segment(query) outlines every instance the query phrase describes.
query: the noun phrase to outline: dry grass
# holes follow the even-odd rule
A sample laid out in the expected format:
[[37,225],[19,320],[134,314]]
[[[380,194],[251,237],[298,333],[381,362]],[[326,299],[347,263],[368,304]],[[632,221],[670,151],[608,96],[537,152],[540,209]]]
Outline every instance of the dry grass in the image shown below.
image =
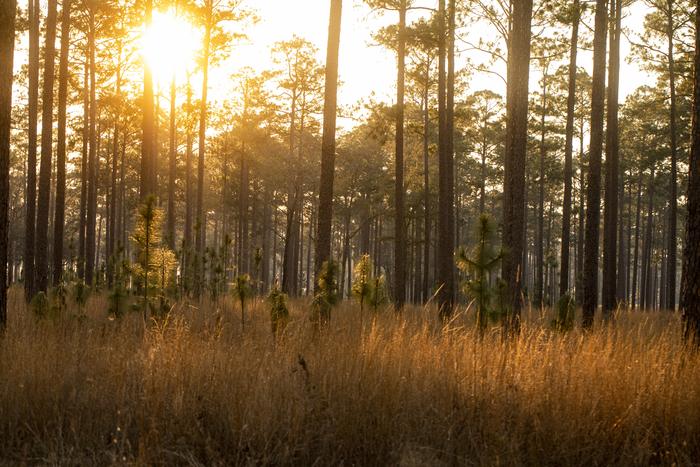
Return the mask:
[[620,314],[615,327],[599,327],[587,337],[575,331],[565,336],[550,331],[548,316],[529,316],[519,340],[504,345],[497,330],[479,340],[468,315],[457,319],[449,331],[440,330],[432,310],[410,309],[400,321],[387,311],[361,329],[358,308],[348,303],[335,310],[331,328],[316,342],[311,337],[304,301],[295,303],[286,337],[277,346],[272,342],[265,304],[252,305],[245,335],[241,335],[239,311],[231,301],[219,305],[179,306],[170,320],[143,333],[137,313],[119,322],[106,319],[104,298],[92,299],[85,319],[67,317],[58,322],[36,322],[22,304],[20,291],[14,291],[10,327],[0,346],[0,463],[101,464],[142,464],[449,465],[453,464],[498,465],[692,464],[700,459],[700,369],[698,357],[682,348],[678,316],[665,314]]

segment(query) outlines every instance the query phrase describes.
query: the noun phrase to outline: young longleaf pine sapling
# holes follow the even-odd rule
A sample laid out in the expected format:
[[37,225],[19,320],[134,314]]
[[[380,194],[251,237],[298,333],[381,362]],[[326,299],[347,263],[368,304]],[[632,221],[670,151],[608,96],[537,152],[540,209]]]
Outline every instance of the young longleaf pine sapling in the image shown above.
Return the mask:
[[317,288],[312,305],[313,307],[313,314],[312,319],[316,327],[324,327],[328,325],[330,321],[332,307],[336,305],[338,298],[337,265],[334,261],[330,260],[323,263],[319,275],[317,282]]
[[287,304],[287,296],[283,293],[276,284],[271,290],[268,296],[268,303],[270,308],[271,328],[274,340],[277,340],[284,331],[286,327],[289,317],[289,312]]
[[493,313],[491,309],[491,299],[493,294],[489,282],[489,275],[498,265],[503,255],[495,250],[493,237],[495,230],[493,223],[489,216],[485,214],[480,216],[479,222],[477,226],[477,235],[478,241],[469,258],[465,250],[461,249],[458,255],[457,262],[458,267],[470,276],[464,285],[466,292],[475,303],[477,311],[476,315],[478,330],[483,334],[488,324],[489,315]]
[[239,301],[241,309],[241,320],[242,332],[244,332],[245,324],[245,305],[248,298],[252,295],[252,291],[250,287],[250,276],[247,274],[243,274],[236,277],[234,284],[233,294]]

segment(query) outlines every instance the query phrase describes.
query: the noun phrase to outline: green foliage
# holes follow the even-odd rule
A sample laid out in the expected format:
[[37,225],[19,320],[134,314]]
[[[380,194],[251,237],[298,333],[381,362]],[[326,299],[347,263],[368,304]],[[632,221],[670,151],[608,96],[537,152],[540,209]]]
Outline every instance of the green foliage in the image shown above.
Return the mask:
[[116,318],[121,318],[127,310],[128,300],[128,296],[127,281],[130,268],[128,260],[124,259],[116,262],[114,270],[115,273],[113,287],[108,297],[109,301],[109,313]]
[[41,318],[47,317],[50,311],[50,302],[46,294],[43,291],[36,294],[33,298],[30,303],[30,307],[34,313],[36,317]]
[[253,294],[251,286],[251,277],[247,274],[243,274],[236,277],[235,279],[233,291],[234,297],[236,297],[239,301],[241,309],[241,318],[242,330],[245,326],[245,306],[247,301]]
[[276,338],[280,336],[286,327],[289,317],[289,310],[287,304],[287,296],[276,286],[271,289],[271,290],[267,298],[270,309],[271,327],[273,336]]
[[467,256],[467,252],[462,248],[458,254],[457,263],[458,267],[467,274],[468,278],[463,285],[466,293],[475,302],[476,308],[477,325],[481,333],[485,332],[489,319],[495,317],[498,313],[492,306],[494,291],[489,282],[489,274],[495,270],[503,256],[501,252],[496,252],[494,239],[495,233],[495,227],[489,215],[481,214],[476,233],[478,242],[471,252],[471,257]]
[[313,302],[313,321],[319,325],[326,325],[330,320],[332,307],[336,305],[338,300],[338,286],[337,277],[338,267],[336,262],[330,260],[323,263],[317,281],[317,288]]
[[369,255],[365,253],[356,264],[353,272],[353,276],[352,292],[359,301],[361,315],[364,308],[364,305],[371,293],[372,285],[372,279],[371,275],[372,267],[371,261]]
[[84,281],[79,279],[73,283],[72,291],[73,299],[77,305],[81,314],[83,309],[86,304],[89,297],[91,293],[91,289]]
[[145,321],[149,312],[154,312],[161,316],[169,311],[170,306],[166,294],[169,287],[174,283],[177,261],[174,252],[163,245],[161,235],[163,220],[163,211],[156,206],[156,197],[150,196],[139,206],[136,225],[132,238],[137,250],[137,261],[132,267],[137,286],[143,298],[142,309]]
[[58,285],[52,289],[51,294],[51,314],[54,316],[61,316],[66,312],[67,308],[67,300],[68,292],[67,287],[65,282],[60,281]]
[[557,306],[557,317],[553,320],[552,324],[554,328],[560,331],[565,332],[573,329],[575,317],[575,310],[576,304],[573,296],[569,294],[564,294],[559,300]]

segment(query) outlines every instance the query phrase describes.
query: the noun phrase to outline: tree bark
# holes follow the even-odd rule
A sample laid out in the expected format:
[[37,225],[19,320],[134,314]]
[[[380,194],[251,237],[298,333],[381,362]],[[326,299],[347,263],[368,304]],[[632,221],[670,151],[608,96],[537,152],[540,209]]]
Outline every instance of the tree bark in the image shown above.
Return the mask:
[[522,283],[524,239],[525,229],[524,221],[525,169],[527,138],[528,93],[532,11],[532,0],[513,2],[513,24],[509,39],[508,55],[505,156],[503,215],[503,233],[502,243],[506,253],[502,263],[502,276],[506,284],[506,303],[508,307],[506,322],[506,328],[509,333],[520,332],[520,313],[522,306]]
[[662,303],[664,307],[670,310],[675,310],[676,302],[677,246],[677,235],[678,177],[677,163],[678,159],[677,110],[676,80],[674,50],[674,33],[673,14],[674,0],[668,0],[668,62],[669,70],[670,116],[669,130],[670,132],[671,166],[670,195],[669,202],[669,225],[667,243],[668,258],[667,263],[666,286],[668,290],[666,303]]
[[10,149],[13,69],[16,5],[15,0],[5,0],[0,6],[0,61],[3,65],[0,69],[0,334],[4,332],[7,326],[7,295],[8,273],[9,190],[10,168]]
[[58,112],[58,134],[56,156],[56,194],[54,220],[53,275],[53,285],[57,287],[62,280],[63,270],[63,254],[65,211],[66,177],[66,120],[69,73],[68,67],[69,63],[71,15],[71,0],[64,0],[62,11],[61,40],[61,47],[59,69]]
[[616,308],[617,274],[616,270],[617,256],[617,234],[619,194],[619,145],[618,122],[618,103],[619,83],[622,0],[611,0],[611,6],[613,18],[610,27],[609,81],[607,89],[608,110],[607,115],[607,127],[605,185],[603,259],[602,312],[605,319],[609,318],[612,312]]
[[587,329],[592,327],[598,298],[598,278],[601,194],[601,163],[603,144],[603,133],[605,102],[606,50],[606,43],[608,15],[606,0],[596,0],[592,87],[591,110],[591,141],[589,149],[589,162],[586,211],[584,264],[583,279],[582,326]]
[[95,40],[95,16],[94,5],[89,9],[89,27],[88,42],[90,67],[89,71],[90,79],[90,114],[89,137],[88,180],[85,249],[85,282],[89,285],[93,285],[96,254],[96,244],[95,239],[96,231],[98,168],[98,153],[97,149],[98,139],[96,126],[97,122],[96,79]]
[[36,211],[37,155],[38,96],[39,88],[39,61],[40,21],[41,12],[39,0],[29,0],[29,46],[28,69],[28,140],[27,171],[25,235],[24,266],[25,301],[29,301],[35,295],[35,233]]
[[170,104],[169,127],[169,168],[168,191],[167,233],[166,238],[168,245],[171,250],[175,250],[176,246],[175,237],[175,196],[176,174],[177,165],[176,160],[177,153],[176,102],[177,94],[175,77],[173,76],[170,86]]
[[578,33],[581,14],[579,0],[574,0],[572,7],[574,14],[571,37],[568,77],[568,87],[565,142],[564,187],[562,226],[560,282],[560,295],[564,296],[569,293],[571,224],[572,210],[573,163],[572,159],[573,153],[574,120],[575,114],[578,41]]
[[333,212],[333,195],[335,164],[335,145],[337,102],[338,64],[342,9],[342,0],[331,0],[325,76],[325,84],[323,126],[321,158],[321,171],[319,189],[318,223],[316,239],[315,256],[315,269],[318,274],[322,265],[331,258],[331,232]]
[[395,129],[395,189],[394,198],[395,206],[394,229],[395,233],[394,266],[394,305],[395,311],[400,312],[404,306],[406,295],[406,264],[407,248],[406,244],[404,162],[404,111],[406,37],[406,0],[401,0],[398,9],[399,15],[397,61],[397,93]]
[[[148,196],[155,193],[155,187],[152,182],[154,168],[152,164],[154,155],[155,121],[153,84],[152,72],[148,63],[144,61],[143,115],[142,129],[141,165],[140,184],[140,201],[143,203]],[[153,0],[147,0],[146,5],[145,16],[146,24],[150,25],[152,21],[152,14]]]
[[[683,258],[683,271],[681,285],[680,307],[683,315],[685,340],[696,346],[700,344],[700,176],[698,172],[700,165],[700,28],[696,28],[695,37],[696,52],[694,60],[695,67],[693,87],[693,97],[690,160],[687,205],[688,215],[686,227],[686,237]],[[696,24],[700,24],[700,0],[696,5]]]
[[37,206],[36,233],[36,290],[46,292],[48,285],[48,228],[50,204],[52,152],[53,148],[53,113],[55,62],[55,46],[57,15],[57,0],[49,0],[46,24],[44,55],[44,70],[42,100],[42,119],[41,152]]

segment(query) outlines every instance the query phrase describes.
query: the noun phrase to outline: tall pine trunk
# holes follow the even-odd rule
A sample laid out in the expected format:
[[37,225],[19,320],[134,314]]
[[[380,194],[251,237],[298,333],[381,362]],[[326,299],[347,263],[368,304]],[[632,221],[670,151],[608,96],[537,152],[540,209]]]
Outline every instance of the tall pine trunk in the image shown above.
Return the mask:
[[168,189],[167,222],[167,231],[166,238],[168,246],[171,250],[175,250],[175,196],[176,174],[177,165],[176,164],[177,149],[176,120],[176,98],[177,98],[175,77],[173,75],[170,87],[169,138],[169,166]]
[[520,313],[522,306],[523,257],[525,229],[524,216],[525,182],[525,165],[526,161],[529,71],[531,40],[532,0],[513,2],[513,24],[509,39],[508,57],[506,118],[505,164],[504,169],[503,226],[502,243],[506,253],[502,263],[502,276],[506,284],[506,302],[508,309],[506,324],[509,333],[518,332],[520,328]]
[[36,233],[36,290],[46,292],[48,285],[48,228],[50,205],[53,139],[53,113],[54,91],[55,57],[55,46],[57,15],[57,0],[49,0],[46,24],[44,55],[44,72],[42,98],[42,119],[41,152],[37,206]]
[[622,0],[612,0],[611,7],[613,18],[610,25],[609,81],[607,91],[608,109],[607,113],[606,154],[604,220],[603,259],[602,310],[604,318],[608,319],[616,306],[617,278],[616,266],[618,253],[617,244],[617,235],[619,192],[619,148],[618,115],[619,74],[620,66],[620,45]]
[[40,22],[41,12],[39,0],[29,0],[29,46],[28,69],[28,138],[27,173],[25,226],[24,275],[25,298],[28,302],[35,294],[35,227],[36,217],[37,139],[38,110],[39,74],[39,60]]
[[580,9],[579,0],[574,0],[572,7],[573,12],[568,77],[568,87],[565,142],[564,189],[562,224],[560,280],[559,288],[561,297],[569,293],[570,261],[570,245],[571,233],[573,170],[573,144],[576,92],[577,59],[578,47],[578,35],[580,19]]
[[13,72],[16,4],[15,0],[5,0],[0,6],[0,61],[3,65],[0,69],[0,334],[5,330],[7,323],[7,296],[8,274],[9,190],[10,166],[10,145],[11,123]]
[[90,114],[89,137],[88,180],[85,247],[85,282],[89,285],[93,285],[96,253],[96,231],[98,168],[98,137],[96,125],[97,121],[96,76],[95,12],[93,5],[89,11],[89,32],[88,36],[90,88]]
[[608,15],[606,0],[596,0],[593,64],[591,110],[591,141],[589,149],[589,163],[586,206],[585,238],[582,305],[583,327],[588,328],[592,327],[598,298],[598,278],[601,194],[601,164],[603,144],[603,134],[605,103],[606,51],[606,43]]
[[677,110],[676,80],[674,50],[674,27],[673,20],[674,0],[668,0],[668,55],[669,77],[670,107],[670,120],[669,124],[671,157],[671,175],[669,195],[669,225],[667,242],[668,256],[667,263],[666,286],[668,290],[667,301],[661,305],[670,310],[674,310],[676,305],[677,248],[677,238],[678,174],[677,165],[678,161]]
[[[683,271],[681,285],[680,307],[683,315],[685,339],[696,345],[700,344],[700,176],[698,172],[700,165],[700,28],[696,27],[695,38],[696,51],[694,60],[695,68],[693,91],[692,124],[687,205],[688,215],[686,229],[686,238],[683,256]],[[700,24],[700,0],[696,5],[696,24]]]
[[65,211],[66,177],[66,121],[69,71],[68,66],[69,62],[71,15],[71,0],[64,0],[62,11],[61,40],[61,47],[59,69],[58,112],[58,128],[56,156],[56,194],[54,220],[53,272],[53,285],[57,286],[62,280],[63,270],[63,254]]
[[404,103],[405,81],[406,32],[406,0],[401,0],[398,9],[399,17],[397,59],[397,93],[395,129],[395,189],[394,198],[395,206],[394,229],[395,233],[394,266],[394,306],[396,311],[401,311],[404,305],[406,296],[406,265],[407,247],[406,243],[405,206],[404,161]]
[[319,191],[318,225],[315,252],[315,269],[317,273],[323,264],[331,258],[331,243],[333,207],[333,195],[335,164],[335,148],[337,101],[338,63],[342,10],[342,0],[331,0],[328,34],[328,40],[326,61],[323,124],[321,159],[321,171]]

